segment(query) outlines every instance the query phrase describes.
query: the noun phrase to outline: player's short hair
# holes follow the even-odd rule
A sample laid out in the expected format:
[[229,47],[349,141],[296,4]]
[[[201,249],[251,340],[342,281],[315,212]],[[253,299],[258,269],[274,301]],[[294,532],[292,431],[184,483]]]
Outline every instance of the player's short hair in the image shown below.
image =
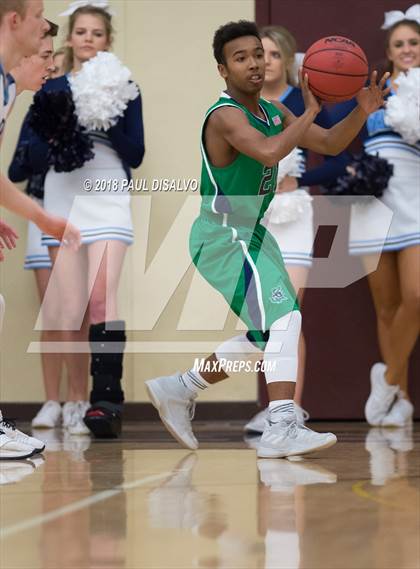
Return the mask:
[[25,15],[26,11],[27,0],[0,0],[0,23],[2,22],[3,18],[7,13],[12,12],[16,12],[23,16]]
[[218,28],[218,29],[215,33],[213,41],[213,50],[214,56],[218,64],[225,64],[226,62],[223,49],[226,43],[238,38],[246,36],[254,36],[260,40],[260,37],[257,26],[254,22],[243,20],[236,22],[230,22]]

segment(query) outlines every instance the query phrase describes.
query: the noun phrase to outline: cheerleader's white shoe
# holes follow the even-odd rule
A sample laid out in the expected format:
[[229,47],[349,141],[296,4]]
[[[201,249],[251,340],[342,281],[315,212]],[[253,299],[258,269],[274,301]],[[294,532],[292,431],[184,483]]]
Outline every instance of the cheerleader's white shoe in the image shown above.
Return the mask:
[[382,422],[382,426],[387,427],[404,427],[412,423],[413,419],[414,408],[410,401],[403,397],[402,393],[400,390],[398,398],[392,406],[390,411],[385,416]]
[[61,423],[61,418],[62,412],[60,403],[56,401],[50,400],[45,402],[32,421],[32,427],[36,429],[49,429],[53,428],[60,427]]
[[87,401],[79,401],[75,403],[75,406],[70,423],[67,429],[70,435],[86,436],[91,434],[88,428],[84,423],[84,419],[86,412],[90,407],[90,403]]
[[398,395],[399,387],[387,383],[385,376],[386,368],[385,364],[380,362],[373,365],[370,376],[371,386],[371,392],[365,406],[365,416],[368,423],[372,426],[382,426],[384,418],[390,410],[394,402]]
[[70,425],[72,422],[73,414],[74,414],[77,407],[76,402],[72,401],[65,402],[62,408],[62,425],[64,429],[68,429]]

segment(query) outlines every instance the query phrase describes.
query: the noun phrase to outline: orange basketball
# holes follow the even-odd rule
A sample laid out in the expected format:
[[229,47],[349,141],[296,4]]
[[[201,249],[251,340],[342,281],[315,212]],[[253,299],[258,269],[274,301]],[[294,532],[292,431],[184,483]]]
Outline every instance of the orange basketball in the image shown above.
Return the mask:
[[307,73],[310,88],[314,95],[325,101],[332,102],[339,102],[348,100],[355,96],[364,85],[368,76],[368,61],[362,49],[353,40],[340,36],[329,36],[321,39],[314,43],[306,52],[303,63],[303,74]]

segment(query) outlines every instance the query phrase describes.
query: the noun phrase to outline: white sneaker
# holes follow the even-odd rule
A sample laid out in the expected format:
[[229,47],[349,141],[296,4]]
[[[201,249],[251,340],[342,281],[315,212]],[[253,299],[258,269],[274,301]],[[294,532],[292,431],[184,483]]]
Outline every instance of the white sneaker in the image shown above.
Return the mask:
[[398,398],[393,405],[390,411],[387,413],[382,421],[382,426],[387,427],[403,427],[411,423],[413,419],[414,408],[410,401],[403,397],[402,391],[399,391]]
[[301,455],[328,448],[336,443],[337,439],[335,435],[331,433],[318,433],[298,424],[295,415],[288,413],[291,417],[285,420],[281,420],[277,423],[268,423],[261,438],[257,453],[258,458],[281,458],[289,456]]
[[33,428],[55,428],[60,426],[61,420],[61,406],[59,402],[51,400],[45,402],[34,418],[31,423]]
[[365,406],[365,416],[368,423],[373,426],[381,426],[382,422],[389,411],[397,395],[399,390],[398,386],[389,385],[386,381],[385,377],[386,365],[380,362],[372,366],[370,377],[371,385],[371,392]]
[[248,448],[252,449],[257,450],[261,439],[261,435],[257,433],[246,433],[243,438],[244,442]]
[[32,448],[35,452],[40,453],[45,449],[45,442],[39,439],[30,436],[17,429],[14,422],[3,419],[0,422],[0,431],[4,432],[8,437],[18,443],[20,443]]
[[263,434],[268,419],[269,413],[268,406],[266,408],[260,411],[255,415],[251,419],[244,427],[244,431],[248,432],[258,433]]
[[0,429],[0,460],[19,460],[28,458],[32,456],[37,451],[32,447],[24,444],[16,440],[10,438]]
[[191,422],[194,416],[196,394],[181,385],[179,381],[180,374],[178,373],[172,376],[166,376],[146,381],[145,385],[152,403],[157,410],[162,421],[167,429],[177,441],[185,447],[195,451],[198,447],[198,442],[192,431]]
[[69,434],[74,435],[90,435],[90,432],[83,420],[87,410],[90,408],[90,403],[87,401],[77,401],[75,405],[70,424],[69,423],[68,430]]
[[62,410],[62,424],[63,428],[67,429],[71,423],[73,414],[76,408],[76,402],[72,401],[68,401],[63,405]]
[[257,464],[260,474],[261,481],[265,486],[270,487],[271,491],[288,493],[298,486],[325,483],[337,483],[337,475],[328,470],[316,465],[310,465],[304,462],[299,463],[295,462],[274,460],[258,460]]
[[304,423],[309,420],[310,416],[308,412],[295,402],[294,405],[296,415],[298,424],[302,425],[306,424]]
[[[248,432],[258,433],[262,434],[264,431],[267,421],[268,421],[269,411],[268,407],[259,412],[244,426],[244,430]],[[301,407],[296,403],[294,403],[295,411],[298,424],[303,425],[310,417],[308,412]]]

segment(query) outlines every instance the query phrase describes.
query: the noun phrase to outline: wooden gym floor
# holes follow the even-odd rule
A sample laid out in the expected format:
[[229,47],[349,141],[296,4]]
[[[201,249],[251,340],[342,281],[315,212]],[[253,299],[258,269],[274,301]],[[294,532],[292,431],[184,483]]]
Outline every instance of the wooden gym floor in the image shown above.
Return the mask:
[[0,464],[0,569],[84,569],[88,568],[167,569],[213,568],[240,569],[414,569],[420,567],[420,423],[412,430],[369,429],[364,423],[311,423],[312,428],[334,431],[340,443],[326,451],[301,460],[256,460],[255,439],[244,441],[241,422],[211,422],[194,424],[201,446],[196,453],[181,449],[158,423],[127,423],[120,441],[92,441],[87,437],[70,437],[61,431],[44,431],[40,437],[47,436],[47,448],[42,457],[30,461]]

